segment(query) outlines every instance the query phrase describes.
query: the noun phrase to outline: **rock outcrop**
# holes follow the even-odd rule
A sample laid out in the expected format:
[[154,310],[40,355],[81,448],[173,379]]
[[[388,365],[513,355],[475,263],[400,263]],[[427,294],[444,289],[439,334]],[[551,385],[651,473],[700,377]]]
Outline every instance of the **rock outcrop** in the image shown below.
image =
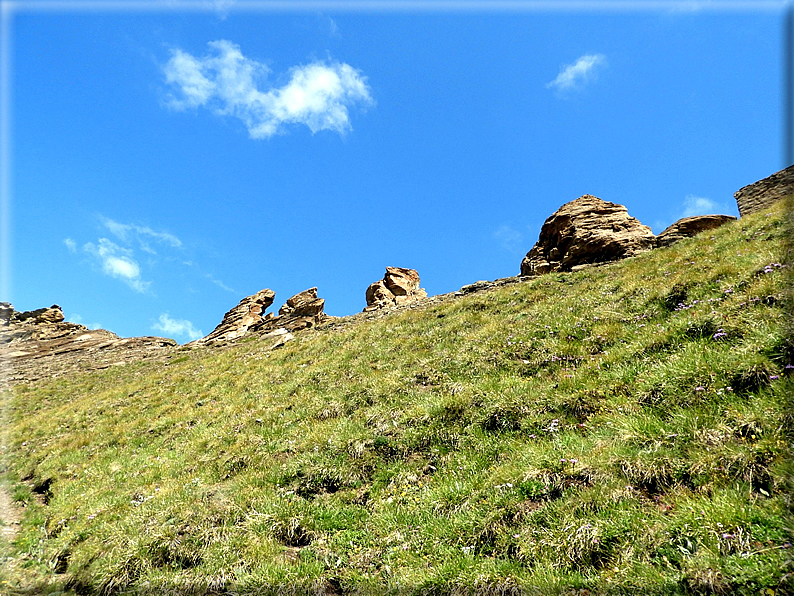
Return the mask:
[[737,217],[726,215],[701,215],[682,218],[661,232],[657,237],[657,246],[662,247],[668,246],[680,240],[694,236],[702,232],[715,229],[731,221],[735,221]]
[[280,341],[276,345],[281,345],[293,337],[290,333],[314,326],[327,318],[324,312],[324,299],[317,297],[317,288],[313,287],[293,296],[279,309],[279,315],[264,312],[273,303],[276,293],[269,289],[264,289],[241,300],[239,304],[225,314],[220,324],[207,336],[187,345],[215,344],[233,341],[252,334],[269,334],[280,337]]
[[208,343],[232,341],[246,335],[253,326],[262,322],[264,318],[266,309],[274,302],[275,292],[269,289],[264,289],[252,295],[244,298],[233,308],[225,314],[220,324],[208,335],[197,341],[201,343]]
[[384,278],[371,284],[366,291],[366,305],[364,312],[395,306],[403,305],[427,297],[426,291],[420,287],[420,278],[417,271],[413,269],[394,267],[386,267]]
[[165,358],[178,344],[172,339],[157,337],[122,338],[111,332],[103,329],[91,330],[84,326],[65,321],[61,307],[57,305],[31,311],[18,312],[8,303],[0,303],[0,358],[6,368],[7,380],[12,382],[31,381],[46,378],[54,378],[75,372],[102,369],[136,360],[152,358]]
[[601,200],[593,195],[585,195],[562,206],[546,220],[541,230],[538,241],[521,262],[521,276],[535,276],[554,271],[572,271],[585,265],[613,261],[632,256],[655,247],[656,241],[651,229],[629,215],[625,206]]
[[794,164],[785,169],[777,172],[763,179],[742,188],[734,193],[740,215],[742,217],[754,212],[765,209],[786,196],[794,194]]

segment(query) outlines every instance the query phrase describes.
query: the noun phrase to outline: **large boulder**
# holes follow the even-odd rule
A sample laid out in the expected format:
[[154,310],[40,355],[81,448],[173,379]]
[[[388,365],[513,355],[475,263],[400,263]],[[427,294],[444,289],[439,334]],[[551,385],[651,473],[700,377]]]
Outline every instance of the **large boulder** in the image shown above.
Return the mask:
[[394,267],[386,267],[384,278],[373,283],[366,290],[366,305],[364,312],[410,303],[427,296],[426,291],[420,287],[420,278],[417,271],[413,269]]
[[284,305],[279,310],[279,316],[294,317],[314,317],[323,312],[324,306],[324,299],[317,297],[317,288],[314,287],[297,294],[288,299]]
[[313,326],[327,318],[324,312],[324,299],[317,297],[317,288],[313,287],[297,294],[288,299],[284,305],[280,308],[278,316],[266,320],[260,327],[267,330],[284,329],[292,332]]
[[702,232],[715,229],[731,221],[735,221],[737,217],[726,215],[701,215],[683,218],[677,221],[662,232],[657,236],[657,245],[660,247],[668,246],[680,240],[694,236]]
[[738,208],[741,217],[757,211],[763,210],[784,197],[794,194],[794,164],[785,169],[777,172],[761,180],[746,186],[734,193]]
[[538,241],[521,262],[521,276],[535,276],[554,271],[569,271],[584,265],[619,260],[653,248],[656,241],[651,229],[629,215],[625,206],[601,200],[593,195],[585,195],[564,205],[544,222]]

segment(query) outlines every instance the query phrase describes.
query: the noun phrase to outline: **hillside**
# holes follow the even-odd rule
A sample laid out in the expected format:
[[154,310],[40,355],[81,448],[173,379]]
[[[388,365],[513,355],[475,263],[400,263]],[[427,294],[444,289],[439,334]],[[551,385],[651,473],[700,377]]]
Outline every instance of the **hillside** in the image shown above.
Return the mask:
[[786,328],[791,318],[791,251],[783,201],[774,206],[701,235],[615,263],[568,273],[555,273],[449,299],[426,302],[383,317],[332,322],[305,331],[277,350],[269,351],[272,340],[253,337],[222,349],[180,348],[164,361],[142,361],[49,381],[17,384],[6,397],[3,475],[16,503],[24,506],[19,534],[3,544],[0,592],[11,594],[487,594],[794,594],[791,502],[794,345]]

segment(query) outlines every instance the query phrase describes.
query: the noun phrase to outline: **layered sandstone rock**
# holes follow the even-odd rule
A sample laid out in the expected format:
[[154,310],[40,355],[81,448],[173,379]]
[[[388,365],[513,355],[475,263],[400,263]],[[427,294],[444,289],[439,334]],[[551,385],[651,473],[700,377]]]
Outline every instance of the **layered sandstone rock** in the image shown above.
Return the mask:
[[328,318],[324,311],[325,300],[317,297],[317,288],[313,287],[297,294],[288,299],[284,305],[279,309],[279,315],[263,322],[260,328],[264,330],[283,329],[292,332],[314,326]]
[[269,289],[264,289],[254,294],[244,298],[233,308],[225,314],[220,324],[208,335],[197,341],[203,343],[223,342],[235,340],[246,335],[251,327],[262,322],[266,309],[273,303],[276,293]]
[[756,182],[746,186],[734,193],[741,218],[753,212],[765,209],[786,196],[794,194],[794,164],[787,168]]
[[614,261],[635,255],[655,247],[655,237],[650,228],[629,215],[625,206],[601,200],[593,195],[585,195],[562,206],[544,222],[537,242],[521,263],[521,276],[533,276],[555,271],[570,271],[584,265]]
[[[273,303],[276,293],[269,289],[265,289],[245,298],[224,316],[222,321],[211,334],[190,344],[194,345],[223,343],[236,340],[251,334],[270,334],[284,336],[288,333],[314,326],[328,317],[324,312],[324,299],[317,297],[317,288],[313,287],[293,296],[279,309],[279,315],[264,312]],[[288,339],[293,339],[291,333]]]
[[12,382],[33,381],[45,378],[55,378],[72,372],[102,369],[142,359],[166,357],[179,344],[171,339],[151,336],[130,338],[122,338],[111,332],[103,329],[91,330],[84,326],[65,321],[61,308],[57,305],[32,311],[16,312],[10,303],[0,303],[0,358],[6,367],[7,380]]
[[373,283],[366,290],[366,305],[364,312],[406,304],[428,296],[426,291],[420,287],[420,278],[417,271],[413,269],[394,267],[386,267],[384,278]]
[[715,229],[731,221],[735,221],[737,217],[726,215],[701,215],[683,218],[679,220],[667,228],[657,236],[657,246],[662,247],[668,246],[680,240],[694,236],[702,232]]

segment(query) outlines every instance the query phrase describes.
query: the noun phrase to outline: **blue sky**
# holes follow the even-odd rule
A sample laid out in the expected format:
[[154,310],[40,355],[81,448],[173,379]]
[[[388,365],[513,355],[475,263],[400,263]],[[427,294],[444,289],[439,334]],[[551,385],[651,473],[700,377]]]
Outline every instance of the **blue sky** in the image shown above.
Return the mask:
[[21,310],[60,304],[69,320],[109,329],[123,336],[164,335],[183,342],[208,333],[240,299],[268,286],[277,293],[275,309],[297,292],[316,285],[330,315],[345,315],[363,310],[365,289],[390,266],[416,268],[429,295],[449,292],[474,281],[516,275],[544,220],[563,204],[587,193],[621,204],[657,233],[683,215],[737,212],[732,192],[782,168],[782,6],[757,10],[691,10],[585,10],[460,10],[357,10],[352,8],[260,10],[253,4],[204,3],[196,10],[103,9],[79,10],[66,1],[62,9],[32,10],[19,3],[4,16],[11,40],[6,57],[10,128],[9,277],[4,298]]

